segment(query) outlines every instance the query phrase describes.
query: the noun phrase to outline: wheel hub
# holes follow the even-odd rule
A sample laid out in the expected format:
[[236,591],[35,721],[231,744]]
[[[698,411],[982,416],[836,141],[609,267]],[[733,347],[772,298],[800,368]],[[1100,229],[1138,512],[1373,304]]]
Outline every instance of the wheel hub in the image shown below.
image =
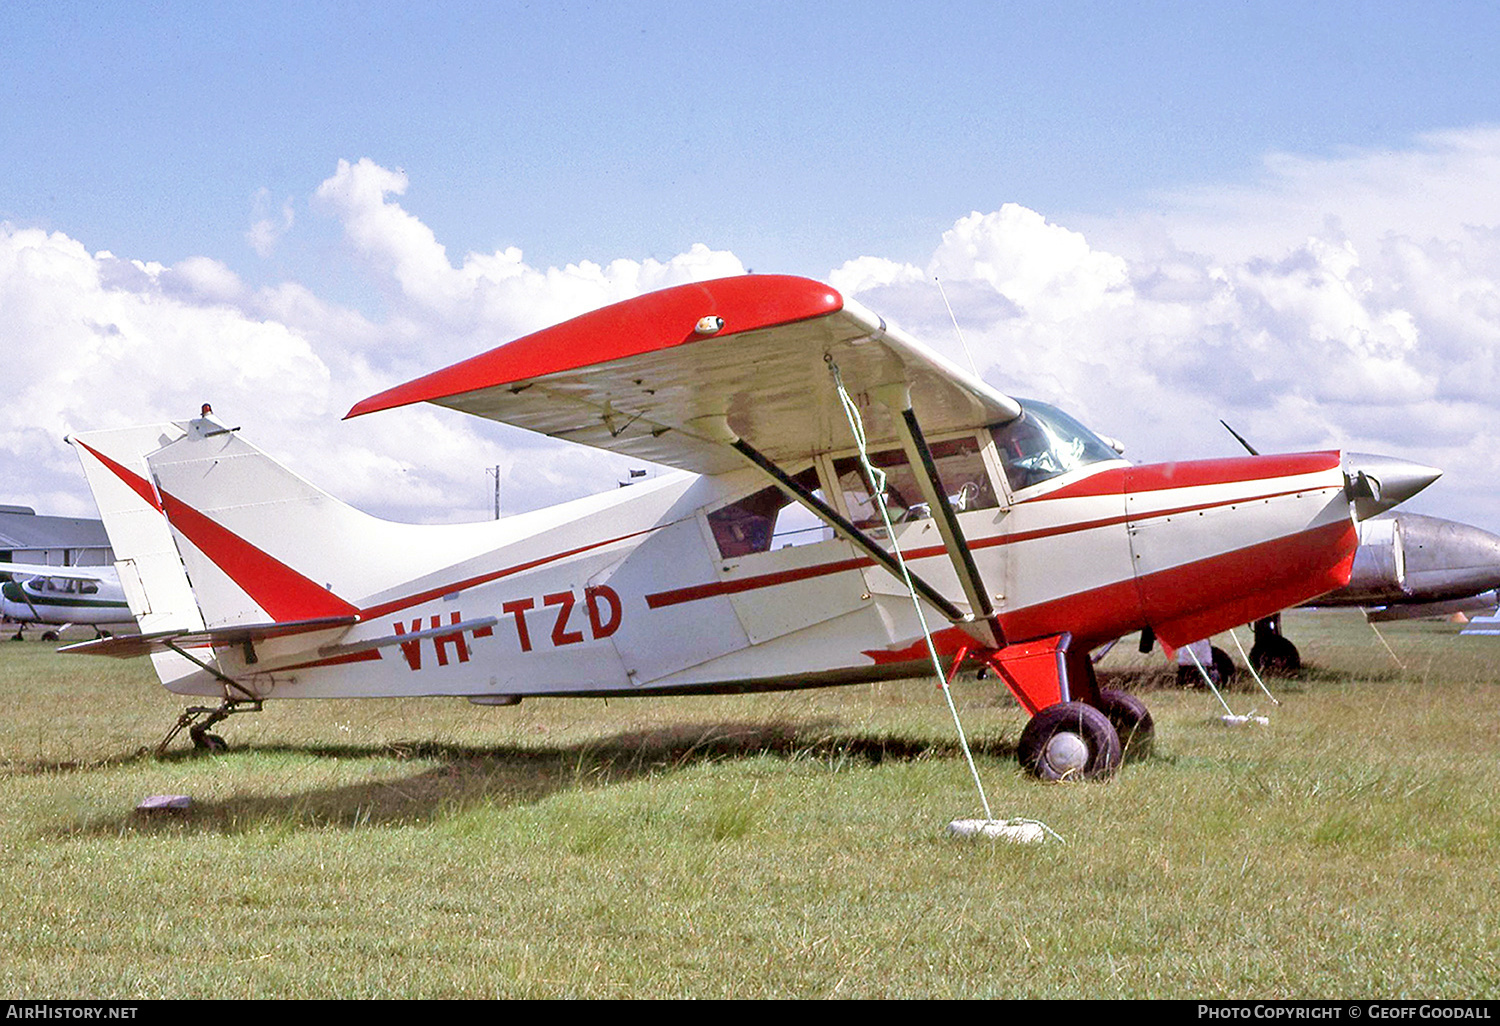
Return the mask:
[[1050,771],[1060,776],[1082,773],[1087,765],[1089,757],[1089,748],[1084,739],[1077,734],[1066,731],[1060,731],[1052,736],[1045,744],[1042,754],[1042,760]]

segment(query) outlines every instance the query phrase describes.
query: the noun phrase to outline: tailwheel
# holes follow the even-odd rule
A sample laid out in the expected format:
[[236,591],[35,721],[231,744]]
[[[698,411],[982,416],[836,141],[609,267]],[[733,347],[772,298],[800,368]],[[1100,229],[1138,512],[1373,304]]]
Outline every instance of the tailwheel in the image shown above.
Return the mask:
[[184,729],[188,731],[195,749],[212,754],[222,753],[228,749],[227,743],[221,736],[208,732],[210,728],[233,714],[261,711],[262,701],[253,699],[227,699],[217,708],[191,707],[184,711],[176,723],[156,748],[157,756],[164,755],[171,741]]
[[221,753],[227,750],[228,746],[226,741],[219,735],[208,732],[201,727],[190,728],[189,733],[195,748],[215,754]]
[[1023,730],[1018,747],[1018,758],[1024,770],[1044,780],[1066,780],[1100,778],[1112,774],[1121,762],[1121,745],[1119,736],[1105,713],[1085,703],[1065,702],[1050,706],[1037,713]]
[[1133,760],[1150,756],[1154,746],[1154,721],[1145,704],[1134,695],[1115,689],[1101,689],[1099,707],[1116,731],[1121,746],[1122,760]]

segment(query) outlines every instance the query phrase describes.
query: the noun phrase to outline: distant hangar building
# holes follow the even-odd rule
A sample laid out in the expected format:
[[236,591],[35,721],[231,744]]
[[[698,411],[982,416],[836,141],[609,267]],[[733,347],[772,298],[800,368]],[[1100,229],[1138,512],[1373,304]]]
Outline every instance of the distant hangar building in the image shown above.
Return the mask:
[[11,562],[64,566],[106,566],[114,564],[114,557],[101,521],[93,519],[39,515],[29,507],[0,504],[0,564]]

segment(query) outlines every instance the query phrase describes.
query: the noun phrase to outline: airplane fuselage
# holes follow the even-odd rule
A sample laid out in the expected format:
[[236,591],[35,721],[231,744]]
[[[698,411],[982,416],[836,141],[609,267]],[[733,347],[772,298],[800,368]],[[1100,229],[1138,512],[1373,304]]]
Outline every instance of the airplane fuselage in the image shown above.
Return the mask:
[[[534,695],[662,694],[809,687],[923,674],[931,670],[913,602],[901,582],[849,543],[818,526],[756,538],[752,514],[765,481],[750,469],[711,477],[675,472],[620,491],[486,525],[464,525],[474,554],[421,577],[353,599],[360,621],[350,629],[332,629],[311,650],[307,636],[211,650],[220,670],[259,697],[462,696],[491,701]],[[1168,643],[1186,642],[1305,600],[1346,582],[1356,542],[1337,452],[1135,466],[1108,459],[1030,486],[1012,487],[985,432],[974,432],[981,499],[957,515],[1007,643],[1067,632],[1088,647],[1149,625]],[[894,531],[913,571],[948,596],[960,597],[960,584],[932,519],[918,505]],[[817,466],[817,483],[856,518],[859,495],[849,495],[847,465],[832,457]],[[219,680],[197,671],[166,682],[185,694],[220,695]],[[964,629],[938,622],[935,642],[945,656],[972,640]],[[492,531],[493,547],[475,532]]]

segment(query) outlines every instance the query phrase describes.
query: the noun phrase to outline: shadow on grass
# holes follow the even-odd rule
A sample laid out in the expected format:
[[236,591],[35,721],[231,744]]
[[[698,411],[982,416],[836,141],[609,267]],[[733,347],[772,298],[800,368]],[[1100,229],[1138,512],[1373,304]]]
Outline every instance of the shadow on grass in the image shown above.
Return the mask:
[[[1176,667],[1141,670],[1101,670],[1097,673],[1100,686],[1140,694],[1160,692],[1209,692],[1200,677],[1192,676],[1188,684],[1180,683]],[[1277,694],[1298,694],[1306,692],[1309,686],[1330,683],[1347,683],[1350,674],[1306,663],[1301,669],[1290,673],[1262,673],[1262,679],[1267,687]],[[1258,693],[1261,689],[1252,674],[1243,667],[1239,667],[1227,684],[1220,685],[1220,690],[1229,693]],[[1399,680],[1401,676],[1400,671],[1390,670],[1367,674],[1361,679],[1374,682]]]
[[[536,803],[555,793],[674,773],[695,765],[766,756],[836,765],[960,757],[957,741],[837,732],[825,722],[684,724],[624,733],[567,747],[471,746],[415,741],[382,745],[254,746],[211,757],[231,763],[239,756],[290,754],[342,760],[416,760],[437,764],[410,776],[305,790],[294,794],[244,794],[217,801],[195,801],[190,809],[178,812],[128,813],[91,819],[56,831],[60,836],[100,836],[127,833],[241,833],[268,827],[354,827],[424,823],[479,805],[504,806]],[[1015,742],[1001,739],[970,739],[975,756],[1015,758]],[[211,758],[190,751],[166,755],[164,762]],[[109,761],[110,765],[152,759],[148,753]]]

